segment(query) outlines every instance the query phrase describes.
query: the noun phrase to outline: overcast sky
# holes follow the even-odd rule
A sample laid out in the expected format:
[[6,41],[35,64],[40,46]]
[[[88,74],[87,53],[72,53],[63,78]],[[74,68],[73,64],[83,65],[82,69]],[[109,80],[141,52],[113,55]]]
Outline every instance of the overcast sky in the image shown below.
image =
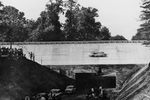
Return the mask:
[[[99,11],[99,16],[98,21],[100,21],[104,26],[108,27],[112,35],[116,35],[117,34],[125,36],[127,39],[131,39],[132,36],[136,34],[136,31],[139,26],[141,22],[140,21],[139,15],[141,14],[141,10],[140,6],[141,4],[141,0],[78,0],[79,4],[86,7],[93,7],[98,9]],[[39,17],[40,12],[44,10],[45,8],[45,4],[49,1],[47,0],[0,0],[5,5],[10,5],[15,7],[21,11],[23,11],[28,19],[32,19],[31,18],[35,19],[38,17]]]

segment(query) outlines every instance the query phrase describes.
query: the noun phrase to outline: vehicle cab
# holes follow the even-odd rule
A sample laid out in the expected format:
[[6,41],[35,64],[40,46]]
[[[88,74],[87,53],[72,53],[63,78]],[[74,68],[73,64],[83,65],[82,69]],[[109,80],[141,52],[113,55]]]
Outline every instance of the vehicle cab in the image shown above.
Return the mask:
[[68,85],[65,90],[66,95],[67,94],[71,94],[75,93],[76,89],[74,86],[75,85]]
[[51,90],[48,95],[49,96],[49,100],[61,100],[62,93],[60,89],[51,89]]

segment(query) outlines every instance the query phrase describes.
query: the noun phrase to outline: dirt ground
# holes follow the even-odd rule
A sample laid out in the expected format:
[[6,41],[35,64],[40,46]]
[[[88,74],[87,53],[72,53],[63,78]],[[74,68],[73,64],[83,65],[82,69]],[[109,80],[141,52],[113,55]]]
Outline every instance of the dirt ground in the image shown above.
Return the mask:
[[84,95],[64,95],[62,98],[62,100],[86,100],[86,96]]

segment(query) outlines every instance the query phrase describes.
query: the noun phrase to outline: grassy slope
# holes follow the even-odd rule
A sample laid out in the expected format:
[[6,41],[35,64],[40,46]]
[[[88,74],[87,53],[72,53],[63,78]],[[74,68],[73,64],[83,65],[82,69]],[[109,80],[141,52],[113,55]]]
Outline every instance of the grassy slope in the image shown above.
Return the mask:
[[21,58],[16,60],[14,59],[10,59],[0,60],[0,100],[5,97],[10,98],[12,99],[10,100],[21,100],[21,98],[27,95],[33,95],[40,92],[47,92],[52,88],[63,88],[68,84],[72,82],[72,80],[53,71],[47,68],[36,63],[31,61],[24,58]]

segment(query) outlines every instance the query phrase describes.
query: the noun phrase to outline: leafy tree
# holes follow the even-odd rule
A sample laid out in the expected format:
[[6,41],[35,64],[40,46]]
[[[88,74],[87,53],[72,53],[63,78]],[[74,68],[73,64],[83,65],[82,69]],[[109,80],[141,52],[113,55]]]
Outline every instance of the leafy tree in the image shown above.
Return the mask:
[[95,17],[98,17],[98,13],[97,12],[98,10],[94,8],[88,7],[89,8],[82,7],[80,11],[79,13],[78,11],[77,20],[78,18],[77,27],[77,32],[79,33],[78,38],[79,36],[79,40],[98,40],[101,35],[100,31],[101,25],[101,23],[100,22],[96,22],[95,19]]
[[65,2],[65,7],[67,8],[66,15],[65,13],[66,20],[64,26],[64,30],[63,31],[65,38],[65,40],[76,40],[77,33],[76,28],[77,19],[75,17],[75,13],[76,15],[79,10],[79,5],[76,4],[78,3],[74,1],[76,0],[67,0],[69,1]]
[[73,0],[68,0],[67,5],[67,10],[65,15],[66,19],[64,26],[64,30],[63,31],[65,34],[65,39],[68,40],[78,40],[82,41],[87,40],[85,41],[89,40],[87,41],[94,40],[102,40],[100,39],[109,40],[111,36],[111,35],[108,29],[109,28],[103,27],[102,28],[101,23],[96,21],[95,18],[99,16],[97,12],[99,11],[95,8],[89,7],[82,7]]
[[115,35],[117,36],[113,36],[109,39],[112,40],[127,40],[124,36],[120,35]]
[[1,10],[4,5],[3,5],[1,1],[0,2],[0,11],[3,11]]
[[47,4],[46,6],[46,10],[41,12],[40,16],[37,20],[37,22],[36,20],[37,25],[36,29],[31,32],[33,33],[29,35],[32,37],[28,40],[35,41],[51,41],[55,40],[56,41],[61,40],[62,36],[61,27],[61,25],[59,21],[59,14],[63,12],[62,6],[63,4],[62,0],[54,0],[56,1],[50,0],[50,4]]
[[1,18],[0,29],[1,27],[0,34],[0,41],[8,41],[6,42],[12,41],[10,42],[19,41],[24,41],[27,37],[28,34],[25,28],[24,29],[25,21],[24,13],[19,11],[19,10],[14,7],[10,6],[4,6],[2,9]]
[[111,37],[111,33],[110,33],[108,28],[106,27],[102,27],[100,32],[101,34],[101,40],[109,40]]
[[0,30],[1,28],[0,33],[0,40],[2,40],[2,38],[3,38],[1,34],[5,31],[4,29],[5,27],[3,23],[4,13],[3,15],[3,10],[2,10],[4,6],[0,0]]
[[139,26],[141,27],[137,30],[137,34],[131,38],[134,40],[138,40],[136,39],[143,40],[149,40],[150,38],[150,0],[142,0],[143,2],[142,6],[140,7],[143,8],[142,13],[140,17],[142,22],[144,22]]

